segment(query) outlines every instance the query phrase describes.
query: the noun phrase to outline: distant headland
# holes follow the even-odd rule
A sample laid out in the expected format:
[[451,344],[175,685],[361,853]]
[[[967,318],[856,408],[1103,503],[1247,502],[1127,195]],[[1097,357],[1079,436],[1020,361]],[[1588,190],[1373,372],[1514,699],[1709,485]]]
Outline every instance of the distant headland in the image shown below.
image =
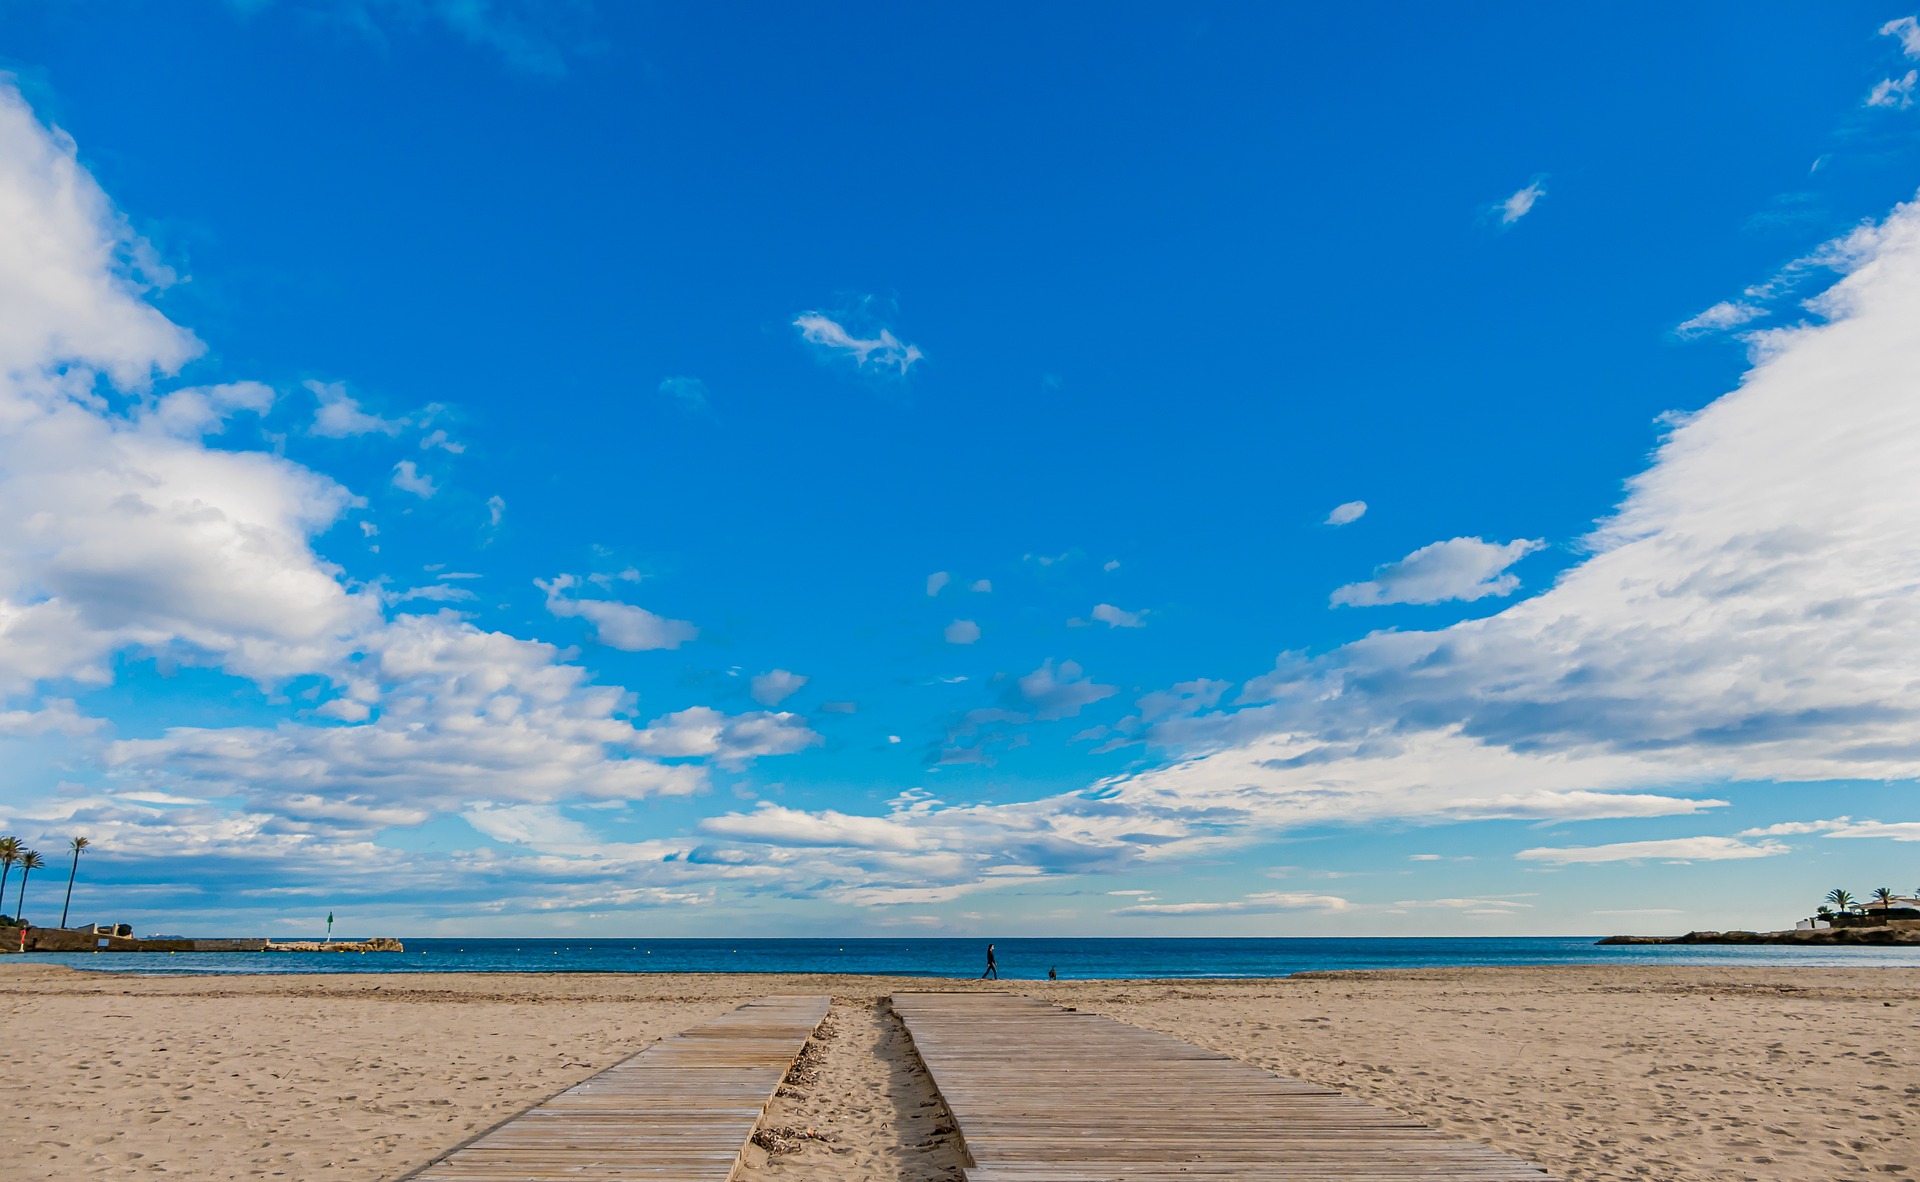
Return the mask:
[[1920,945],[1920,897],[1904,897],[1884,887],[1876,889],[1864,903],[1842,887],[1830,891],[1814,915],[1799,921],[1793,929],[1770,931],[1692,931],[1680,936],[1612,936],[1597,941],[1602,945],[1686,944],[1783,945]]

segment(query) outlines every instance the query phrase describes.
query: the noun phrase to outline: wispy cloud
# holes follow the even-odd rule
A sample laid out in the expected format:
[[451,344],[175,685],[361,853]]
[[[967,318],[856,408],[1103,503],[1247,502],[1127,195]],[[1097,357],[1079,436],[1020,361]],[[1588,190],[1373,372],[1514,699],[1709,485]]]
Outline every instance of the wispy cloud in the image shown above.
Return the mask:
[[1020,697],[1034,708],[1036,719],[1053,720],[1076,716],[1086,706],[1117,693],[1117,687],[1093,682],[1075,661],[1067,660],[1057,666],[1050,659],[1038,669],[1018,679],[1017,686]]
[[1698,837],[1626,842],[1584,847],[1543,847],[1524,850],[1515,855],[1517,859],[1558,865],[1648,860],[1684,862],[1747,859],[1774,856],[1790,852],[1790,847],[1776,841],[1764,841],[1754,844],[1730,837],[1705,836]]
[[1529,214],[1547,193],[1545,182],[1546,175],[1537,176],[1524,187],[1492,206],[1489,211],[1500,228],[1510,227]]
[[1247,895],[1239,899],[1215,902],[1157,903],[1140,903],[1116,909],[1111,914],[1124,917],[1152,917],[1248,914],[1267,914],[1304,911],[1339,912],[1348,910],[1353,904],[1341,897],[1301,892],[1262,892]]
[[1520,580],[1506,569],[1545,544],[1539,540],[1518,540],[1503,544],[1486,542],[1477,537],[1460,537],[1424,546],[1400,560],[1378,568],[1372,580],[1341,586],[1330,596],[1334,606],[1373,606],[1395,604],[1430,604],[1453,600],[1472,601],[1491,596],[1504,597],[1518,588]]
[[[568,74],[568,58],[591,49],[591,4],[553,3],[548,0],[345,0],[337,4],[289,5],[306,20],[347,30],[383,51],[391,48],[395,36],[433,28],[444,29],[468,44],[492,54],[514,73],[554,81]],[[230,0],[229,8],[248,16],[274,7],[277,0]]]
[[804,340],[832,356],[851,359],[857,368],[871,368],[882,371],[893,370],[903,377],[924,355],[918,346],[900,341],[888,327],[879,327],[875,336],[863,338],[855,335],[840,322],[821,312],[804,312],[792,322]]
[[372,434],[395,436],[407,425],[404,419],[388,419],[363,410],[359,402],[348,393],[344,383],[325,383],[309,380],[303,385],[316,396],[318,406],[310,430],[315,435],[331,438],[344,438]]
[[704,414],[710,410],[709,393],[705,383],[698,378],[686,376],[668,376],[659,383],[657,390],[660,395],[684,412],[691,414]]
[[1681,337],[1692,337],[1731,329],[1766,315],[1765,308],[1743,301],[1721,301],[1679,324],[1674,331]]
[[754,700],[764,706],[771,708],[777,706],[805,686],[810,678],[784,669],[775,669],[753,676],[750,680],[750,692]]
[[1889,21],[1882,25],[1878,31],[1880,35],[1896,37],[1903,53],[1907,58],[1920,58],[1920,22],[1913,16],[1906,16]]
[[1913,105],[1913,93],[1916,83],[1920,83],[1920,71],[1910,70],[1900,78],[1886,78],[1875,84],[1864,101],[1865,106],[1905,110]]
[[1769,837],[1816,834],[1828,838],[1851,839],[1885,839],[1904,842],[1920,842],[1920,821],[1908,822],[1883,822],[1871,820],[1856,821],[1846,816],[1834,819],[1809,822],[1788,822],[1742,831],[1740,837]]
[[691,623],[665,618],[643,608],[616,600],[580,599],[571,597],[568,592],[582,583],[575,576],[562,574],[551,580],[535,580],[535,585],[546,593],[546,605],[550,613],[558,617],[580,617],[592,622],[599,642],[624,651],[641,651],[673,649],[698,637],[699,629]]

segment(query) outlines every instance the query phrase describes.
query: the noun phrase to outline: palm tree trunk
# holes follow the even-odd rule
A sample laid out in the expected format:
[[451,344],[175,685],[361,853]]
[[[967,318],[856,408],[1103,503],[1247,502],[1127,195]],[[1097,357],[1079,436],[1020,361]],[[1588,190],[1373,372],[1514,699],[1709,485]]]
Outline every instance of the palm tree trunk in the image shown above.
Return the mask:
[[60,928],[64,930],[67,926],[68,913],[70,908],[72,890],[77,872],[77,864],[81,851],[78,847],[73,852],[69,881],[66,892],[60,924]]
[[4,907],[4,889],[7,877],[10,876],[11,868],[11,864],[6,864],[0,867],[0,907]]
[[23,867],[23,874],[16,901],[16,911],[15,920],[18,925],[25,926],[25,921],[23,916],[24,900],[24,893],[31,867]]

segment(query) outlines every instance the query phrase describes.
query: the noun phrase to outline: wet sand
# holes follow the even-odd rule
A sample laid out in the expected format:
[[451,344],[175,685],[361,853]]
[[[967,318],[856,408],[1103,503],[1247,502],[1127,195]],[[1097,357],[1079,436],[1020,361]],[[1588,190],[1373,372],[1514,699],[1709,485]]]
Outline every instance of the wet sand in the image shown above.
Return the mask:
[[1563,1178],[1807,1182],[1920,1175],[1920,969],[1657,968],[1472,969],[1315,975],[1264,981],[992,983],[845,976],[445,974],[139,978],[0,963],[0,1147],[0,1181],[130,1178],[377,1180],[395,1178],[471,1135],[681,1029],[769,992],[834,994],[830,1031],[771,1106],[743,1176],[759,1181],[957,1179],[961,1151],[912,1048],[879,999],[898,989],[998,989],[1045,997],[1173,1034],[1274,1071],[1327,1084],[1540,1164]]

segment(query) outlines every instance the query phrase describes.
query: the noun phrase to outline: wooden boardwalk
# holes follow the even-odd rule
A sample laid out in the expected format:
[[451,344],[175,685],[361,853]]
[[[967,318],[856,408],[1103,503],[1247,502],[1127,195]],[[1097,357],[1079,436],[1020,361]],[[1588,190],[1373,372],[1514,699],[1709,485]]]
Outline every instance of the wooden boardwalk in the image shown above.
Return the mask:
[[767,1104],[809,1035],[828,1012],[829,997],[782,996],[759,999],[715,1020],[670,1037],[513,1118],[404,1178],[432,1182],[611,1182],[615,1180],[673,1180],[677,1182],[726,1182]]
[[968,1182],[1164,1182],[1168,1180],[1295,1182],[1400,1182],[1409,1178],[1466,1182],[1544,1182],[1546,1173],[1516,1158],[1452,1137],[1402,1115],[1306,1082],[1280,1077],[1162,1034],[1015,995],[895,993],[892,1002],[950,1110],[972,1161]]

